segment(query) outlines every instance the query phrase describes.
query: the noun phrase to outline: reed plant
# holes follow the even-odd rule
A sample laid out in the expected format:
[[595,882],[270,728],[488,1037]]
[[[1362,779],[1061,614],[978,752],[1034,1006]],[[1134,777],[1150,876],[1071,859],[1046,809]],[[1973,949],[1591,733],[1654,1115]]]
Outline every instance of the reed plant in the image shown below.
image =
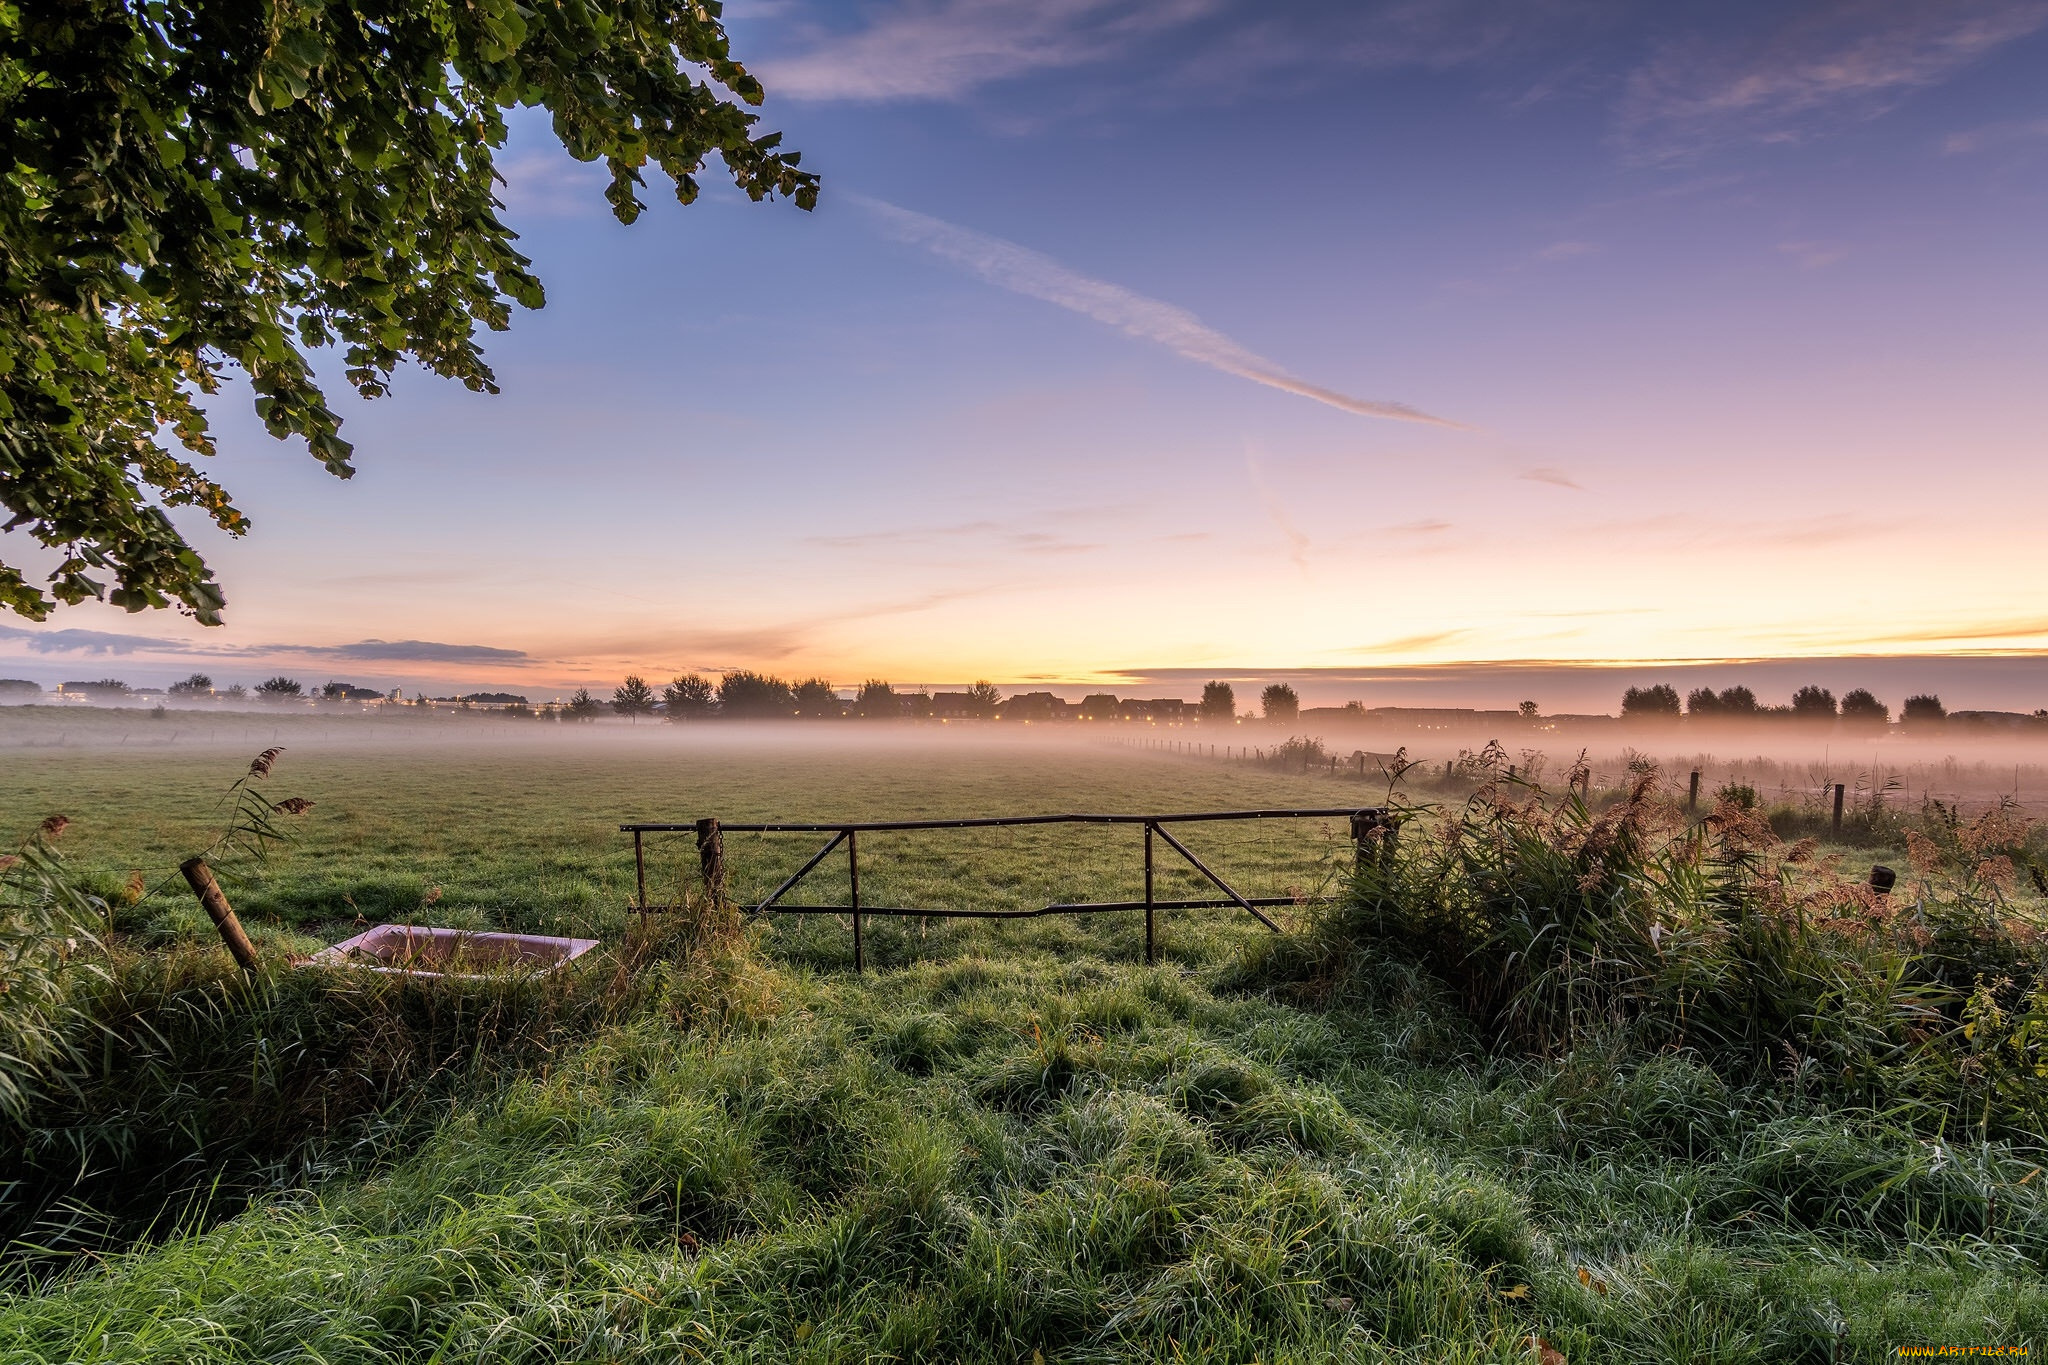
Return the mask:
[[1764,814],[1730,799],[1693,820],[1645,766],[1616,801],[1593,809],[1575,772],[1559,793],[1498,770],[1462,805],[1398,808],[1399,833],[1360,864],[1350,895],[1326,908],[1311,935],[1325,982],[1360,951],[1412,960],[1441,982],[1491,1046],[1555,1058],[1612,1037],[1639,1051],[1694,1053],[1735,1077],[1764,1077],[1876,1107],[1907,1107],[1932,1126],[1967,1123],[1982,1133],[2036,1129],[2048,1115],[2048,959],[2038,929],[2016,912],[2011,899],[2027,822],[2009,806],[1914,834],[1912,875],[1887,894],[1844,872],[1840,856],[1821,857],[1814,840],[1782,841]]

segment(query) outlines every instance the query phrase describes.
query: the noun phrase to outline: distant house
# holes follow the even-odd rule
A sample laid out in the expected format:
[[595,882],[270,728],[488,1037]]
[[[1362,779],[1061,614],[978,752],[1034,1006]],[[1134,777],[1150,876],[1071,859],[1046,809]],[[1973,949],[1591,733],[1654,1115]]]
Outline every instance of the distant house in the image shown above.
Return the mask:
[[113,678],[91,681],[67,681],[60,684],[57,690],[59,695],[69,700],[97,701],[124,698],[132,695],[132,689],[124,682]]
[[1077,718],[1084,721],[1107,721],[1121,718],[1120,702],[1113,694],[1091,694],[1084,697],[1076,709]]
[[1123,719],[1171,723],[1177,723],[1193,719],[1198,709],[1196,704],[1177,699],[1147,699],[1125,699],[1118,708]]
[[1028,722],[1033,721],[1063,721],[1075,718],[1081,708],[1063,700],[1049,692],[1035,692],[1014,695],[1001,705],[1001,718],[1010,721]]
[[1991,730],[2013,730],[2031,728],[2043,724],[2046,718],[2040,713],[2029,714],[2003,711],[1963,710],[1949,713],[1947,719],[1951,726],[1973,727]]
[[931,716],[938,719],[959,719],[970,718],[974,715],[973,700],[970,694],[963,692],[937,692],[931,696]]

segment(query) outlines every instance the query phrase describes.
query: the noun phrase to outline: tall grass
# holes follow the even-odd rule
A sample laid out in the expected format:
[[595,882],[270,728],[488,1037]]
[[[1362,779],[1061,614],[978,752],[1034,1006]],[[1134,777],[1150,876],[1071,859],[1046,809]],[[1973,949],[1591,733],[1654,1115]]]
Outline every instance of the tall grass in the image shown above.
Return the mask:
[[61,1012],[14,1109],[0,1120],[0,1139],[18,1156],[0,1196],[0,1241],[55,1265],[67,1257],[235,1213],[251,1195],[380,1158],[509,1077],[545,1066],[612,1022],[655,1014],[686,1025],[729,1008],[736,994],[760,988],[729,909],[693,903],[558,971],[431,979],[294,963],[273,950],[255,975],[242,974],[216,946],[140,950],[114,945],[64,989]]
[[32,1102],[44,1072],[74,1057],[77,1010],[72,998],[74,984],[99,972],[89,955],[96,946],[95,929],[104,916],[104,906],[84,891],[54,844],[70,823],[65,816],[48,816],[13,854],[0,855],[0,1124],[20,1117]]
[[2048,1116],[2048,962],[2038,930],[2012,913],[2013,851],[2026,841],[2025,821],[2005,808],[1914,834],[1915,875],[1887,896],[1842,873],[1838,859],[1817,859],[1812,841],[1785,844],[1761,815],[1724,799],[1706,819],[1691,821],[1646,767],[1616,802],[1594,811],[1575,780],[1560,795],[1499,772],[1459,807],[1406,807],[1399,835],[1360,866],[1351,896],[1325,913],[1316,934],[1333,964],[1364,945],[1413,959],[1441,981],[1493,1045],[1556,1057],[1613,1035],[1644,1051],[1693,1051],[1734,1075],[1767,1076],[1880,1108],[1907,1104],[1932,1124],[1968,1124],[1983,1133],[2037,1129]]

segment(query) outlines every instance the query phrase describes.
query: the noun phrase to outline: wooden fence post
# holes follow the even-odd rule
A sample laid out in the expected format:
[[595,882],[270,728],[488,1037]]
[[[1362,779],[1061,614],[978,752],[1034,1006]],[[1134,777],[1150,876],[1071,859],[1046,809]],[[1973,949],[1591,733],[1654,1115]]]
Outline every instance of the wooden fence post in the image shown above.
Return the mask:
[[717,819],[706,817],[696,821],[696,837],[702,875],[707,894],[714,905],[722,905],[726,898],[726,870],[722,844],[722,833]]
[[1839,841],[1842,831],[1844,804],[1844,783],[1836,783],[1833,788],[1832,837]]
[[1385,866],[1399,828],[1385,810],[1374,809],[1354,812],[1350,818],[1350,831],[1355,845],[1357,866],[1362,869],[1369,862],[1377,866]]
[[1692,770],[1690,774],[1689,792],[1687,810],[1689,814],[1696,812],[1698,804],[1701,782],[1701,770]]
[[184,862],[180,869],[219,932],[228,949],[245,972],[253,974],[257,968],[257,957],[253,946],[203,858],[195,856]]

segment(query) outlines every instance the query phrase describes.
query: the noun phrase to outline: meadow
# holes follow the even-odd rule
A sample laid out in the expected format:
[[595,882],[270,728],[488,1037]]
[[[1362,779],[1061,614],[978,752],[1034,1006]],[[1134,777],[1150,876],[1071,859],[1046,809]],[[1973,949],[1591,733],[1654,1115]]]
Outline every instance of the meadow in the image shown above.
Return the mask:
[[[1144,966],[1137,917],[878,926],[858,978],[836,918],[745,923],[694,898],[689,840],[656,846],[654,900],[691,906],[639,928],[624,820],[785,819],[1353,804],[1359,783],[1073,745],[565,734],[489,740],[281,725],[196,742],[11,750],[0,823],[19,832],[60,811],[69,866],[108,900],[114,981],[79,985],[99,1031],[10,1127],[22,1160],[7,1200],[11,1274],[0,1291],[0,1360],[994,1360],[1828,1361],[1889,1359],[1900,1345],[2048,1345],[2048,1199],[2040,1144],[2023,1123],[1969,1123],[1956,1106],[1884,1102],[1704,1036],[1651,1042],[1613,1010],[1566,1014],[1566,1038],[1536,1047],[1434,952],[1498,908],[1426,894],[1435,844],[1404,834],[1401,863],[1358,880],[1341,821],[1202,830],[1189,842],[1248,893],[1299,895],[1278,939],[1236,911],[1169,916],[1159,966]],[[1137,832],[1061,829],[863,841],[864,899],[990,907],[1137,892]],[[606,947],[561,978],[467,985],[348,981],[282,963],[366,920],[594,932]],[[315,801],[266,864],[236,867],[228,889],[268,959],[262,978],[242,982],[171,869],[218,834],[220,791],[246,768],[253,739],[285,745],[265,790]],[[732,836],[736,891],[770,885],[822,840]],[[1805,864],[1909,862],[1904,845],[1801,853]],[[1515,886],[1581,874],[1518,859]],[[1413,793],[1456,810],[1472,787]],[[2033,914],[2021,882],[2006,908]]]

